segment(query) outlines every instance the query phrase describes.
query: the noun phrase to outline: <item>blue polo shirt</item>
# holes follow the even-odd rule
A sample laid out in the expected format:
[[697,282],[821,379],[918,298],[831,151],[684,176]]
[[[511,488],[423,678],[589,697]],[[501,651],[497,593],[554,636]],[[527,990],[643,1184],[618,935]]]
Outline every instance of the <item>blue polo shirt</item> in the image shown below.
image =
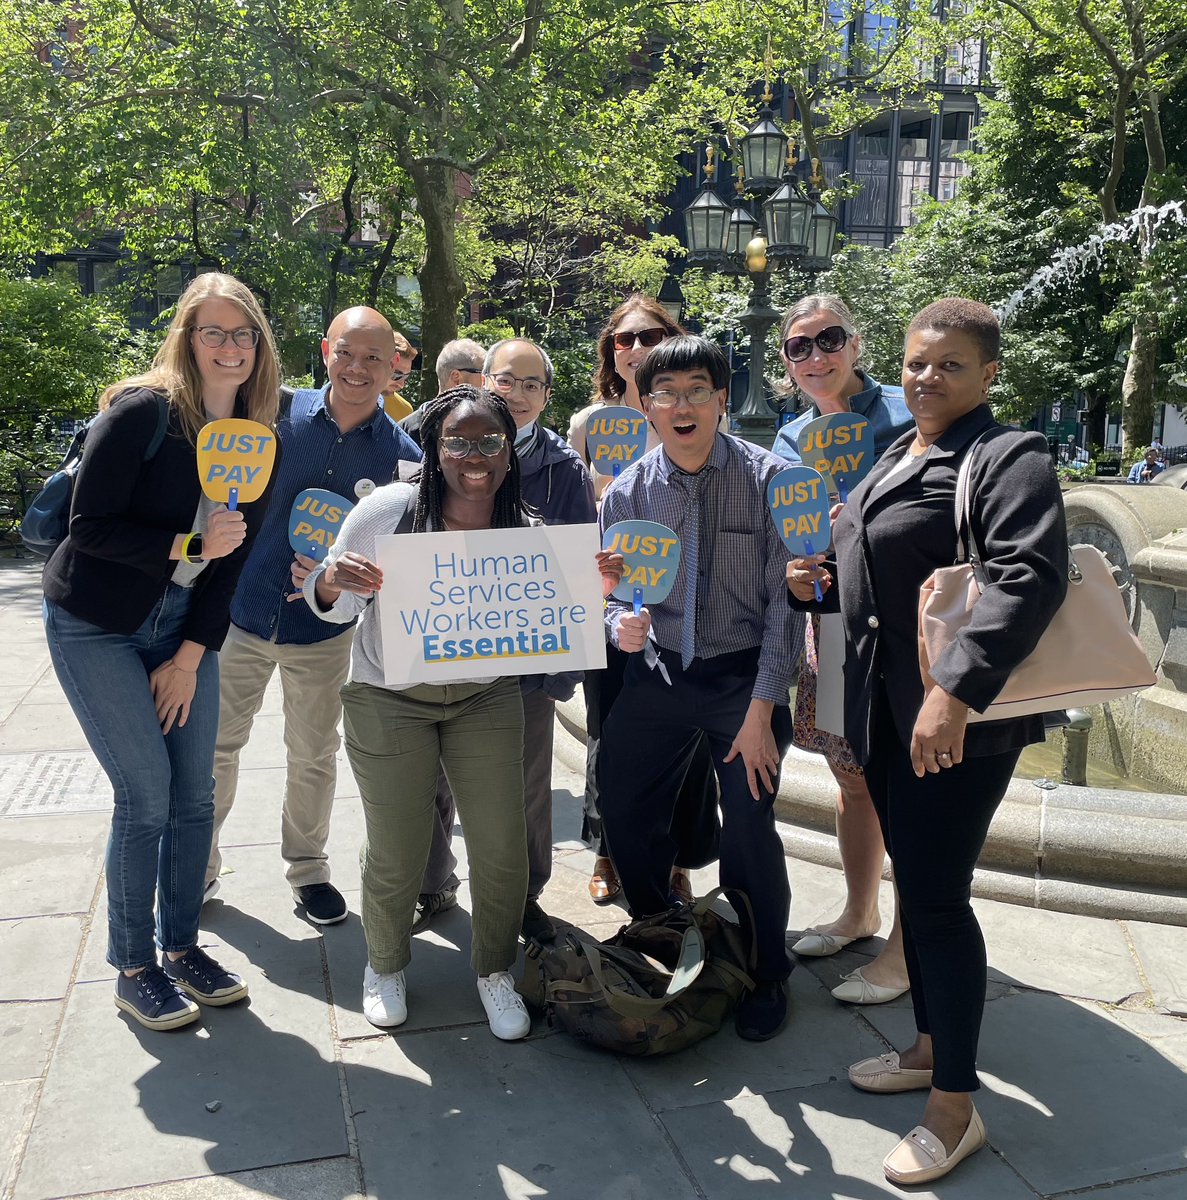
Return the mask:
[[233,624],[259,637],[283,644],[313,644],[340,635],[351,626],[331,624],[319,619],[304,602],[289,603],[285,597],[293,590],[290,575],[293,553],[288,540],[289,515],[296,497],[307,488],[324,488],[357,503],[357,484],[368,479],[376,488],[393,481],[398,460],[421,461],[421,452],[413,440],[387,416],[381,405],[371,420],[342,435],[326,407],[329,383],[322,390],[305,389],[295,392],[288,414],[277,423],[281,452],[270,504],[239,582],[230,608]]

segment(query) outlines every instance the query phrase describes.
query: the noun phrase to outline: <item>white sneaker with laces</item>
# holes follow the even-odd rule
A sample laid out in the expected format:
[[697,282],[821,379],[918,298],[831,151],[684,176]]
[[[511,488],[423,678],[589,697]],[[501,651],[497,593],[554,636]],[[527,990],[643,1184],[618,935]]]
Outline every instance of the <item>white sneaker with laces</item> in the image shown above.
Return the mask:
[[364,975],[363,1006],[364,1015],[372,1024],[382,1027],[392,1027],[402,1025],[407,1018],[406,986],[403,970],[397,972],[382,974],[375,972],[368,962]]
[[523,1001],[515,989],[513,977],[509,972],[500,972],[485,976],[480,976],[477,981],[478,991],[493,1034],[502,1040],[518,1040],[530,1033],[531,1021]]

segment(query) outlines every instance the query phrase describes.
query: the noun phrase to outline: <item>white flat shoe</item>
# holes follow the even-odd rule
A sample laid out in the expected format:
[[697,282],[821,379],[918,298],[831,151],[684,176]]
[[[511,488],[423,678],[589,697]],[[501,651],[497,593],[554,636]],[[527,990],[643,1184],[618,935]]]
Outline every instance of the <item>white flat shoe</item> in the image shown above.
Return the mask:
[[878,985],[867,980],[862,973],[863,969],[859,968],[842,976],[842,982],[831,991],[832,996],[839,1001],[857,1005],[871,1005],[887,1003],[905,994],[910,987],[898,988]]
[[794,953],[806,957],[826,957],[837,953],[860,938],[826,933],[810,928],[791,948]]

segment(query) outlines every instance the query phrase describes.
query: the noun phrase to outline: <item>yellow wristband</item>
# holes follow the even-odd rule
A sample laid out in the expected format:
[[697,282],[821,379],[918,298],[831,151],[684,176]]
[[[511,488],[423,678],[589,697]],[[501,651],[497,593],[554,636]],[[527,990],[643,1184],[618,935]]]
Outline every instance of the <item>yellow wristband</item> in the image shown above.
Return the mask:
[[188,560],[190,544],[195,536],[197,536],[197,531],[191,531],[184,538],[181,548],[180,557],[183,562]]

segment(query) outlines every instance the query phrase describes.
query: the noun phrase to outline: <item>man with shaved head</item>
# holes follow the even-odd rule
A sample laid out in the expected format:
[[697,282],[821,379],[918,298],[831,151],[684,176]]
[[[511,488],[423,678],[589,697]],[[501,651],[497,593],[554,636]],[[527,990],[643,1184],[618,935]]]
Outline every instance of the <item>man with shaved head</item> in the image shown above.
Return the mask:
[[[304,603],[294,604],[290,576],[294,557],[287,538],[293,501],[306,489],[325,489],[352,503],[393,479],[400,460],[420,461],[420,449],[384,410],[380,398],[397,358],[392,325],[375,309],[355,306],[336,315],[320,345],[330,381],[323,388],[298,390],[277,423],[280,451],[271,501],[231,606],[232,625],[220,655],[220,722],[215,760],[215,829],[206,879],[206,899],[217,891],[223,863],[219,836],[235,798],[239,777],[239,758],[275,668],[280,670],[287,765],[286,783],[280,805],[271,805],[273,789],[267,782],[254,785],[253,805],[280,809],[281,851],[294,897],[310,921],[321,925],[339,922],[348,914],[345,900],[331,882],[326,847],[335,786],[341,687],[348,670],[352,627],[321,622]],[[228,845],[267,840],[258,822],[221,841]],[[312,559],[297,556],[307,568],[316,564]]]

